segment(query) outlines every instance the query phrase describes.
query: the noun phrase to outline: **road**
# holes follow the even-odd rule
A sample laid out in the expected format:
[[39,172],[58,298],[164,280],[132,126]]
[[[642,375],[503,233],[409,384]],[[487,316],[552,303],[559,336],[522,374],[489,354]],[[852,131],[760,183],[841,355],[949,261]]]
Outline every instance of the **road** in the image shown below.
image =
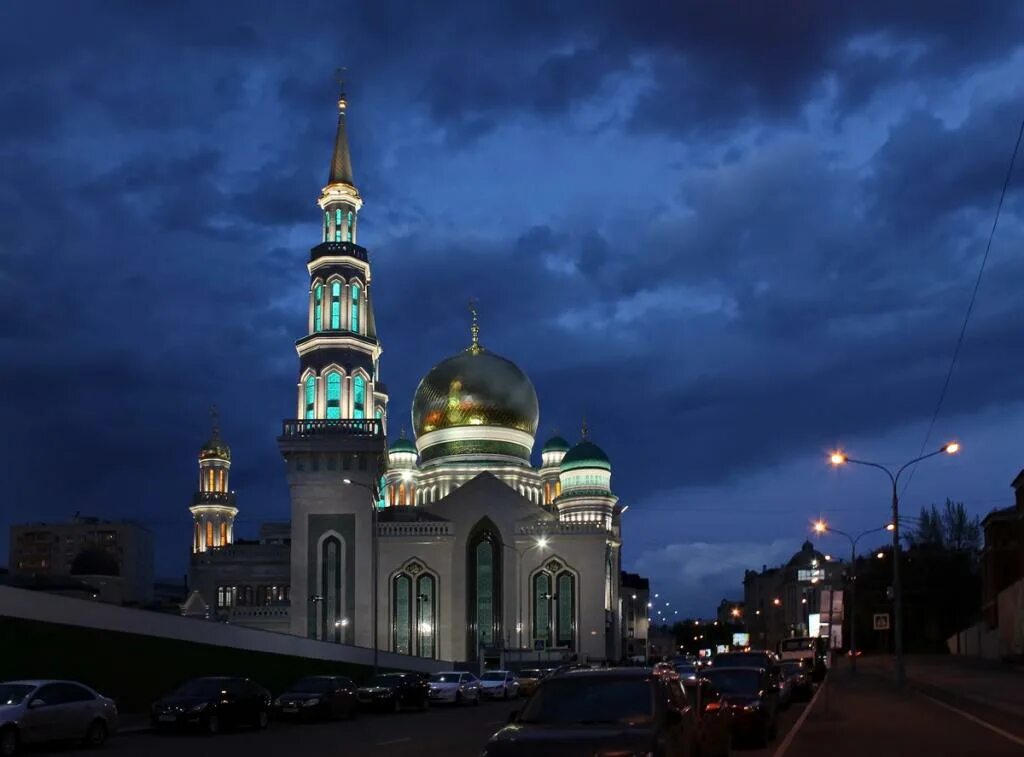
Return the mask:
[[[477,757],[490,735],[506,723],[511,712],[522,705],[522,701],[485,703],[478,707],[435,706],[425,713],[409,712],[398,714],[364,714],[353,721],[296,725],[272,723],[266,732],[245,730],[213,737],[196,734],[156,734],[145,732],[118,735],[102,751],[88,753],[118,757],[280,757],[284,755],[345,755],[349,757],[422,757],[425,751],[446,757]],[[734,753],[740,757],[770,757],[774,748],[794,722],[804,705],[796,704],[782,714],[779,738],[767,750],[735,746]],[[78,753],[77,749],[56,749],[51,753],[62,755]]]

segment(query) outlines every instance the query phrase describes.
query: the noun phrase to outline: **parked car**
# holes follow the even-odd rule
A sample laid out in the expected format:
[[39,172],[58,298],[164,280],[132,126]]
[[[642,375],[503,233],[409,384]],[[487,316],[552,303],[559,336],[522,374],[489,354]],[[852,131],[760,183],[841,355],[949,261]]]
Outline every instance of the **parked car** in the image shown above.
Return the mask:
[[437,673],[431,676],[429,680],[429,697],[432,702],[448,702],[456,704],[466,703],[479,704],[481,695],[480,682],[473,674],[465,672],[452,671]]
[[765,746],[776,736],[778,724],[778,688],[767,671],[761,668],[717,667],[708,670],[705,675],[721,694],[723,702],[730,709],[733,737],[748,737]]
[[499,670],[485,672],[480,679],[482,695],[494,699],[508,699],[517,697],[519,692],[519,683],[515,675],[510,671]]
[[376,676],[370,684],[357,688],[357,699],[360,705],[369,708],[391,710],[398,713],[403,707],[415,707],[421,710],[427,709],[429,705],[429,686],[426,677],[415,673],[389,673]]
[[517,678],[519,685],[519,695],[524,696],[531,696],[537,688],[546,675],[544,671],[540,669],[523,669],[518,672]]
[[304,677],[298,680],[273,701],[273,711],[279,719],[320,720],[352,717],[357,710],[356,688],[351,678],[340,676],[319,675]]
[[731,750],[732,734],[731,711],[724,703],[721,694],[707,678],[683,679],[684,689],[691,704],[695,709],[698,728],[701,757],[728,757]]
[[661,754],[691,757],[697,753],[697,728],[694,713],[677,681],[673,682],[644,668],[614,668],[610,669],[568,672],[544,680],[520,712],[511,714],[510,723],[491,737],[483,752],[489,757],[531,757],[538,754]]
[[70,681],[38,680],[24,680],[0,683],[0,756],[9,757],[19,751],[23,745],[54,741],[74,740],[81,741],[87,746],[98,747],[118,729],[118,711],[113,701],[82,684]]
[[228,728],[247,726],[263,729],[268,725],[272,697],[266,689],[245,677],[218,677],[203,677],[190,680],[169,695],[155,702],[151,709],[151,722],[154,729],[198,727],[211,734],[216,734]]
[[773,652],[764,650],[741,651],[721,653],[715,656],[710,669],[726,667],[749,667],[765,669],[775,686],[779,684],[781,677],[781,669],[779,657]]
[[813,692],[812,674],[808,667],[799,661],[782,661],[781,666],[781,672],[783,680],[788,680],[793,699],[805,699],[810,697]]
[[679,662],[674,664],[674,670],[684,682],[691,681],[696,681],[698,677],[698,673],[697,669],[693,663],[686,661],[688,662]]

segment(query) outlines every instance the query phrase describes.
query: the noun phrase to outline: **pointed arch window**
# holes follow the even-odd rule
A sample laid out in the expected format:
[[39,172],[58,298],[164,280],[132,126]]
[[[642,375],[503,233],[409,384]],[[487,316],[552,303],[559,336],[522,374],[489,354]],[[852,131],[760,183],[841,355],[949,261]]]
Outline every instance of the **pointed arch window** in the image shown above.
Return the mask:
[[341,375],[337,372],[333,371],[327,374],[327,394],[326,417],[329,419],[341,419]]
[[226,521],[221,521],[220,526],[220,545],[222,546],[227,545],[228,541],[228,525]]
[[551,645],[551,614],[552,580],[550,574],[543,572],[534,575],[533,584],[533,642],[542,641],[546,647]]
[[213,548],[214,544],[214,532],[213,523],[211,520],[207,520],[206,525],[206,546],[208,549]]
[[394,577],[392,584],[394,614],[393,621],[393,650],[400,654],[411,654],[412,648],[412,580],[408,575],[401,573]]
[[356,375],[353,380],[353,418],[360,419],[365,418],[365,395],[366,393],[365,380],[361,375]]
[[360,298],[361,288],[359,284],[353,283],[351,287],[350,322],[350,330],[356,332],[360,332]]
[[341,328],[341,317],[340,313],[341,301],[341,283],[337,281],[331,282],[330,301],[330,329],[336,330]]
[[556,579],[557,605],[557,623],[556,642],[558,646],[574,647],[575,631],[575,604],[576,600],[575,593],[576,584],[575,575],[564,570]]
[[344,628],[341,622],[343,610],[343,572],[342,568],[343,546],[340,537],[332,531],[320,544],[319,565],[319,578],[322,613],[320,620],[319,638],[337,642],[341,641]]
[[338,242],[342,241],[342,223],[343,211],[339,208],[335,210],[334,241]]
[[494,645],[501,637],[502,601],[500,580],[501,572],[501,543],[494,528],[485,527],[470,539],[467,549],[467,652],[470,659],[478,659],[482,647]]
[[436,586],[436,580],[433,575],[423,574],[417,578],[417,624],[416,628],[417,644],[417,654],[422,657],[432,658],[436,656],[435,649]]
[[324,214],[323,235],[323,241],[326,242],[330,241],[330,216],[329,211],[324,210]]
[[316,401],[316,378],[312,374],[306,377],[304,385],[304,414],[306,419],[314,419],[316,411],[315,405]]
[[348,211],[346,217],[346,237],[347,241],[354,241],[354,223],[355,217],[353,211]]
[[317,284],[314,289],[314,312],[313,316],[314,332],[321,332],[323,325],[323,302],[324,288],[323,284]]

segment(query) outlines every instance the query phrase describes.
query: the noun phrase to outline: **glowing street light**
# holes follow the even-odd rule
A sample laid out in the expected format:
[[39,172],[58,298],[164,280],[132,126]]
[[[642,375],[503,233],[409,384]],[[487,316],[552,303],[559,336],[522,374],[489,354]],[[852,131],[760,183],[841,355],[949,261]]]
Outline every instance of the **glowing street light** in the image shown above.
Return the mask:
[[912,459],[893,472],[886,466],[879,463],[851,458],[840,450],[833,451],[829,458],[832,465],[837,467],[848,463],[871,467],[881,470],[889,477],[891,485],[892,520],[892,539],[893,561],[892,566],[893,576],[892,580],[893,592],[894,626],[893,630],[895,667],[895,681],[897,688],[902,688],[905,681],[905,666],[903,656],[903,616],[902,585],[900,573],[899,502],[898,482],[902,473],[919,462],[938,455],[947,454],[952,455],[961,451],[961,444],[956,441],[949,441],[933,452]]
[[883,559],[884,557],[884,552],[879,551],[875,555],[877,559]]

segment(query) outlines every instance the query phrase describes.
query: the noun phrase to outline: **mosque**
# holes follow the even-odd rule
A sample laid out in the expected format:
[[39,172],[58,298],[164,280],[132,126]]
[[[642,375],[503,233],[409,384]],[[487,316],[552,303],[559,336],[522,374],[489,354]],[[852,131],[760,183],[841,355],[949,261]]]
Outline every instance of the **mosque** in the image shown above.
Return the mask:
[[194,523],[191,594],[184,611],[335,642],[373,647],[400,653],[463,662],[480,661],[509,650],[528,650],[547,659],[618,660],[624,653],[624,637],[641,635],[636,611],[623,612],[620,581],[621,507],[612,489],[610,459],[584,430],[575,445],[556,435],[542,444],[539,467],[531,464],[539,421],[538,396],[529,378],[515,363],[486,347],[474,310],[465,349],[438,362],[420,381],[412,402],[411,439],[402,434],[388,447],[388,392],[381,378],[381,345],[373,308],[370,252],[357,243],[362,199],[355,183],[346,128],[347,99],[338,99],[338,124],[327,184],[321,191],[322,239],[310,252],[307,333],[296,342],[299,364],[294,418],[284,421],[279,441],[292,500],[290,524],[267,524],[260,542],[243,545],[234,541],[235,495],[229,488],[230,450],[216,431],[200,454],[200,484],[191,508]]

